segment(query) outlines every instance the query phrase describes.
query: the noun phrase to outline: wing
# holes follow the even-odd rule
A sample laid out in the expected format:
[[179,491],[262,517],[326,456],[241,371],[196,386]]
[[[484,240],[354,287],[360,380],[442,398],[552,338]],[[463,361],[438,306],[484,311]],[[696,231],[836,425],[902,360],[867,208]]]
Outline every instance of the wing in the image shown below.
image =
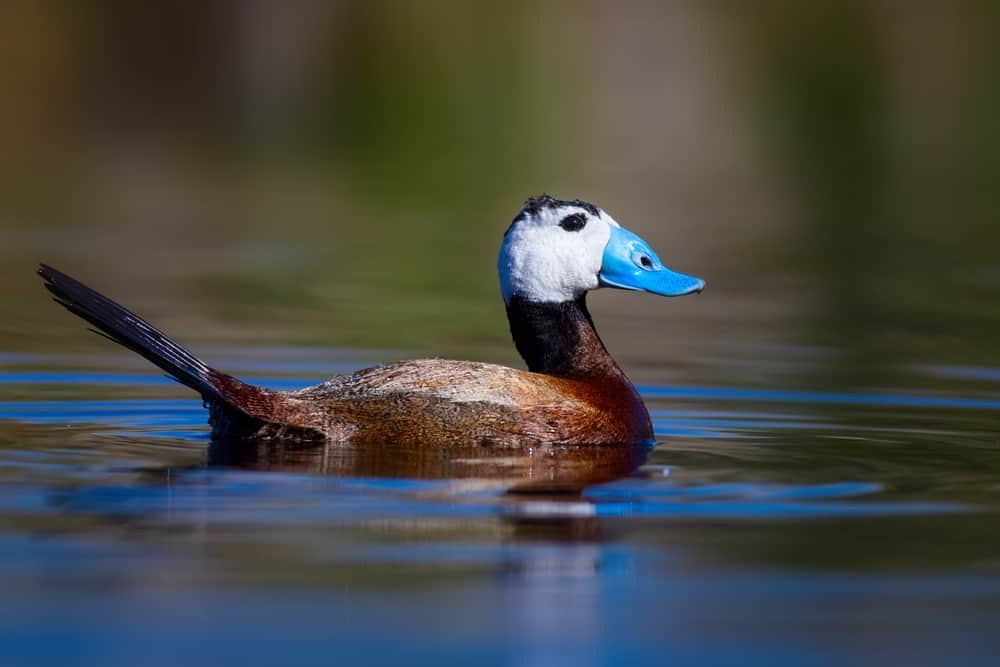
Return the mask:
[[417,444],[457,442],[518,445],[578,441],[584,439],[587,428],[593,423],[593,407],[573,395],[574,381],[483,363],[432,359],[400,362],[362,370],[288,395],[289,399],[301,406],[309,406],[310,422],[324,429],[332,438],[361,442],[412,442]]
[[439,359],[424,359],[398,362],[361,370],[291,394],[295,398],[309,399],[326,398],[348,399],[396,396],[403,394],[431,399],[441,399],[456,403],[474,403],[521,408],[526,406],[565,405],[570,409],[581,409],[579,404],[567,387],[572,381],[493,364]]

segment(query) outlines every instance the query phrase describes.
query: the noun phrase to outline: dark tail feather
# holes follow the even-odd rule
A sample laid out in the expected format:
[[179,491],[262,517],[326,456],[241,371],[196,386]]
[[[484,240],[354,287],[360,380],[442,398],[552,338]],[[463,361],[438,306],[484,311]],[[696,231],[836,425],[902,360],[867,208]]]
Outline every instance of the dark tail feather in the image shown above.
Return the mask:
[[211,403],[219,402],[254,417],[240,399],[242,394],[252,394],[259,400],[265,391],[214,370],[160,331],[130,311],[67,275],[42,263],[37,273],[45,280],[45,286],[54,296],[55,301],[96,327],[96,332],[136,352],[163,370],[178,381],[200,393],[205,401]]

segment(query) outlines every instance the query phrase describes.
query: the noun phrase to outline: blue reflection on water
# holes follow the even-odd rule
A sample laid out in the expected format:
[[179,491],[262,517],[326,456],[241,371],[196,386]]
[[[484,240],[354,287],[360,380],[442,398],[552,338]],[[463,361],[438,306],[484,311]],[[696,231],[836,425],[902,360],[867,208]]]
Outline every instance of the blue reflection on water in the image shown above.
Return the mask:
[[68,424],[92,423],[140,428],[171,425],[204,426],[207,420],[206,411],[197,400],[122,400],[118,401],[52,401],[30,402],[0,402],[0,419],[11,419],[28,423],[45,424],[63,423]]
[[940,377],[967,380],[973,380],[991,382],[1000,382],[1000,368],[965,366],[930,365],[917,368],[929,375]]
[[833,405],[862,405],[877,406],[955,408],[995,410],[1000,409],[1000,400],[963,398],[959,397],[928,395],[904,395],[768,390],[716,387],[684,387],[642,386],[638,390],[646,398],[733,400],[755,402],[810,403]]
[[[0,649],[4,664],[119,665],[140,663],[153,666],[182,664],[307,666],[332,664],[619,665],[645,664],[838,665],[877,655],[879,664],[986,664],[998,615],[989,605],[1000,593],[1000,582],[994,578],[967,575],[841,574],[754,571],[698,573],[671,570],[667,562],[648,551],[601,545],[461,549],[464,559],[497,567],[497,576],[465,578],[462,582],[368,594],[346,585],[335,591],[298,589],[263,590],[248,586],[205,586],[196,591],[115,578],[115,573],[147,559],[166,572],[185,563],[148,548],[106,547],[64,540],[40,546],[6,538],[0,545],[38,575],[82,567],[105,586],[100,596],[84,588],[62,585],[44,597],[30,596],[0,608],[0,623],[8,632]],[[578,558],[593,565],[574,570],[548,569],[551,564]],[[432,548],[425,552],[426,560],[454,563],[455,555]],[[880,624],[874,644],[842,637],[870,638],[872,619],[894,619]],[[645,568],[658,576],[634,577],[629,565],[636,557]],[[978,605],[979,614],[961,613]]]
[[[161,375],[105,373],[81,371],[66,372],[58,371],[7,371],[0,374],[0,384],[43,385],[103,385],[108,386],[131,385],[143,386],[178,385],[177,381],[167,376]],[[308,380],[260,377],[246,377],[249,381],[279,390],[296,390],[307,386],[319,380]]]
[[509,503],[498,488],[489,494],[469,493],[447,481],[376,478],[324,478],[298,474],[262,473],[211,469],[174,471],[169,485],[108,484],[105,479],[74,489],[56,492],[43,488],[21,488],[18,494],[8,488],[0,497],[0,510],[31,506],[36,513],[129,516],[148,521],[167,513],[177,522],[186,515],[229,525],[318,526],[327,525],[364,525],[373,520],[404,519],[411,517],[457,519],[488,516],[501,516],[545,520],[586,517],[625,517],[761,519],[848,516],[920,515],[965,512],[972,508],[954,502],[900,501],[878,500],[881,485],[861,482],[812,485],[738,484],[675,486],[636,478],[587,489],[580,502],[544,502],[527,500]]

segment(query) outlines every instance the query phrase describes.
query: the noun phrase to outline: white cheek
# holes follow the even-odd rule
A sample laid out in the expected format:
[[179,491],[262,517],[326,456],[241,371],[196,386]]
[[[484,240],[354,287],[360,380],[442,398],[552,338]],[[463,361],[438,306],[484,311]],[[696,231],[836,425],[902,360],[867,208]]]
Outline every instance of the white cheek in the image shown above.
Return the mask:
[[556,225],[523,225],[512,229],[502,247],[498,265],[503,296],[507,302],[516,294],[535,302],[562,302],[574,299],[589,290],[597,288],[603,253],[610,236],[610,227],[602,221],[592,219],[586,228],[578,232],[568,232]]

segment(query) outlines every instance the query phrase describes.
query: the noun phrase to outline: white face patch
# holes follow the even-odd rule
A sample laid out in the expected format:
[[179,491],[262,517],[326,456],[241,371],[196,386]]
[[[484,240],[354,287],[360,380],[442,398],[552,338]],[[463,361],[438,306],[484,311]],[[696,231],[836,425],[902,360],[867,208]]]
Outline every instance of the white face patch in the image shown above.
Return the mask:
[[506,303],[516,295],[535,302],[558,303],[575,299],[585,292],[599,287],[598,275],[601,269],[604,251],[611,235],[611,228],[620,226],[602,210],[596,215],[570,201],[552,206],[543,206],[533,212],[526,209],[505,235],[498,260],[498,269],[502,294]]

